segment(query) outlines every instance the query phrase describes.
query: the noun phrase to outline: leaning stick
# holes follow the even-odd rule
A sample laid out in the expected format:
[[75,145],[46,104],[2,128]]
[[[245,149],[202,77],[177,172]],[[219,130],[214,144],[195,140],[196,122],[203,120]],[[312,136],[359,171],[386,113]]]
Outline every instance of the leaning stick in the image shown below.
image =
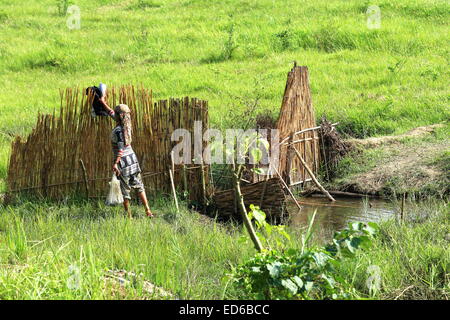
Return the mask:
[[174,157],[174,153],[172,150],[170,154],[171,162],[171,170],[174,177],[175,175],[175,168]]
[[295,147],[293,147],[293,149],[296,153],[299,159],[306,170],[310,176],[312,180],[321,191],[329,200],[334,202],[335,200],[324,187],[320,184],[311,170],[307,165],[305,161],[301,155]]
[[273,168],[274,170],[278,176],[284,186],[287,190],[290,195],[299,209],[301,210],[301,206],[300,205],[291,191],[289,187],[283,179],[282,177],[278,171],[274,166]]
[[259,208],[262,209],[262,207],[266,191],[267,187],[267,183],[269,178],[269,174],[267,174],[266,177],[263,187],[263,189],[261,195],[259,204]]
[[205,171],[205,167],[202,162],[201,169],[201,176],[202,188],[203,200],[206,205],[208,201],[207,200],[206,184]]
[[83,173],[83,176],[85,185],[86,193],[87,198],[89,198],[89,191],[88,178],[86,168],[82,159],[79,160]]
[[175,188],[173,176],[172,171],[173,170],[169,170],[169,174],[171,182],[172,191],[175,203],[175,205],[178,213],[179,209],[178,202]]
[[174,167],[173,150],[170,155],[171,159],[171,163],[172,165],[170,170],[169,168],[169,173],[173,195],[177,212],[179,212],[179,209],[177,197],[175,188],[174,179],[174,171],[175,171]]

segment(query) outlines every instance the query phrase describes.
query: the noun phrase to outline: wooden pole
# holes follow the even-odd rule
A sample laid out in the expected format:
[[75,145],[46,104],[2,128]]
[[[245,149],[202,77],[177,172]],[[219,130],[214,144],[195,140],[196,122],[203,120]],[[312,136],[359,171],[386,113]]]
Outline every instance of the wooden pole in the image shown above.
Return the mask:
[[173,177],[172,170],[169,170],[169,174],[170,178],[172,191],[174,199],[177,212],[179,212],[179,207],[176,193],[174,181]]
[[202,163],[201,168],[201,175],[202,189],[204,204],[207,204],[206,185],[205,173],[204,170],[205,167]]
[[291,176],[290,174],[292,167],[292,161],[294,157],[293,146],[294,148],[293,142],[294,138],[294,134],[292,133],[289,137],[289,143],[287,147],[287,160],[286,169],[285,173],[284,178],[287,184],[291,184],[292,182]]
[[301,162],[304,167],[310,176],[312,180],[316,185],[329,200],[334,202],[335,200],[328,192],[318,181],[313,173],[307,165],[305,161],[301,155],[295,147],[293,147],[293,148]]
[[258,237],[248,216],[243,197],[240,187],[240,170],[233,173],[233,178],[235,193],[235,197],[237,200],[237,204],[239,207],[244,224],[257,251],[260,252],[264,249]]
[[287,190],[290,195],[299,209],[301,209],[301,207],[300,205],[291,191],[289,187],[283,179],[279,172],[278,171],[274,166],[273,168],[274,170],[280,179],[282,183]]
[[174,157],[174,153],[172,150],[170,154],[171,164],[171,168],[169,171],[170,178],[172,191],[176,207],[177,211],[178,212],[179,212],[179,208],[178,203],[175,186],[174,179],[175,170]]
[[[339,191],[332,191],[328,190],[328,192],[332,195],[337,196],[341,196],[357,198],[364,198],[368,197],[375,198],[381,198],[380,196],[369,194],[356,193]],[[320,190],[314,189],[312,190],[310,190],[302,192],[302,196],[309,196],[313,194],[322,193]]]
[[87,173],[86,168],[82,159],[79,160],[83,173],[83,175],[85,186],[87,198],[89,198],[89,192],[88,177]]
[[183,185],[185,193],[189,192],[188,191],[188,186],[187,177],[186,166],[187,165],[183,164],[182,169],[183,181]]
[[175,175],[175,170],[174,157],[174,153],[172,150],[170,154],[171,162],[171,167],[173,178]]

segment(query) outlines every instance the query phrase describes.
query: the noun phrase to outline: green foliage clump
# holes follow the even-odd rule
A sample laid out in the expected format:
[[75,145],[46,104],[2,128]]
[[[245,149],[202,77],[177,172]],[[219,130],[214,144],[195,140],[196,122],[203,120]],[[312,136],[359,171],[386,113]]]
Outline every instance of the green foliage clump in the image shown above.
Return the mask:
[[26,258],[27,250],[28,246],[27,243],[27,239],[22,222],[19,218],[15,217],[13,221],[15,221],[13,225],[9,227],[6,236],[6,243],[8,250],[10,254],[9,259],[11,261],[22,260]]
[[57,2],[58,14],[61,16],[65,16],[69,7],[72,3],[70,0],[57,0]]
[[[315,214],[310,222],[309,228],[302,239],[302,249],[288,248],[277,250],[270,247],[234,269],[229,276],[230,280],[241,290],[251,298],[262,299],[345,299],[357,297],[356,292],[348,282],[335,271],[342,259],[354,257],[358,249],[367,249],[370,245],[378,230],[378,226],[374,223],[365,224],[361,223],[350,223],[348,228],[335,234],[332,242],[324,247],[307,246],[312,234],[311,229]],[[268,229],[268,234],[271,235],[274,227],[265,222],[265,217],[257,207],[252,207],[249,216],[255,218],[258,229]],[[285,236],[283,227],[275,230]]]
[[202,62],[207,63],[215,63],[227,61],[232,59],[234,53],[239,46],[237,43],[235,33],[235,23],[231,23],[226,26],[225,30],[227,35],[222,45],[221,52],[218,54],[213,54],[205,59],[202,60]]

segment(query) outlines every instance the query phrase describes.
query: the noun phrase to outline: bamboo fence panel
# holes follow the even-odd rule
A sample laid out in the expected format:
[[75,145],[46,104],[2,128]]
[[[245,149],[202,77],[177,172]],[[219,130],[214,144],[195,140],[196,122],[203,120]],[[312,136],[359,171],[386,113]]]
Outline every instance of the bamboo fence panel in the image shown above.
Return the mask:
[[[284,207],[286,196],[280,181],[278,178],[271,178],[266,181],[262,181],[255,183],[241,186],[241,190],[244,200],[245,207],[246,206],[248,210],[251,204],[258,205],[267,215],[269,219],[282,217],[284,213]],[[234,189],[228,189],[230,190],[216,191],[214,195],[214,204],[221,216],[229,216],[240,217],[238,206],[233,206],[233,203],[236,203],[236,194]]]
[[[9,192],[19,192],[24,191],[52,198],[60,198],[74,193],[85,192],[84,173],[80,164],[80,158],[85,165],[89,191],[92,195],[105,196],[108,189],[108,182],[112,175],[111,129],[116,125],[111,117],[91,117],[91,104],[93,96],[86,97],[83,90],[76,88],[60,90],[61,102],[58,114],[39,114],[36,125],[26,139],[18,135],[13,142],[8,167],[7,183]],[[153,102],[152,91],[141,86],[137,87],[128,85],[120,87],[111,87],[108,91],[107,98],[108,104],[112,107],[120,103],[128,104],[132,113],[132,146],[142,167],[143,181],[148,193],[169,193],[171,186],[167,170],[170,165],[170,153],[176,142],[171,142],[171,135],[174,129],[183,128],[193,133],[194,121],[202,121],[203,130],[208,129],[208,101],[191,98],[161,100]],[[191,200],[202,199],[201,166],[191,164],[186,166],[188,178],[188,190]],[[175,184],[179,188],[184,185],[180,165],[176,165]],[[207,175],[210,168],[205,165],[204,170]]]

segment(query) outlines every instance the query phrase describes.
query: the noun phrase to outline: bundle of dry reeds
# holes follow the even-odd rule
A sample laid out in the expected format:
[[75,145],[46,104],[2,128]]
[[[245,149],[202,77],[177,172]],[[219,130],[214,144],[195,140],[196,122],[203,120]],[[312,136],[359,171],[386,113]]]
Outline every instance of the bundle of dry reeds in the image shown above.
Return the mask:
[[[314,109],[312,103],[309,83],[308,68],[305,66],[295,66],[288,74],[280,112],[277,122],[271,127],[279,130],[280,146],[279,172],[289,186],[300,184],[310,179],[306,170],[294,153],[293,146],[300,152],[308,166],[314,172],[318,171],[320,158],[319,139],[317,131]],[[266,128],[270,127],[270,120],[259,118],[257,122],[258,127]],[[260,176],[253,174],[251,181],[254,182],[263,180],[265,176]]]
[[[249,209],[250,204],[259,206],[267,215],[269,219],[274,219],[279,218],[283,215],[286,196],[283,190],[280,180],[277,178],[272,178],[267,180],[243,186],[241,186],[241,191],[243,195],[245,206]],[[227,216],[240,217],[237,205],[234,188],[229,190],[216,191],[213,198],[213,203],[215,208],[221,216]]]
[[[87,192],[91,196],[104,196],[107,189],[107,184],[112,174],[111,168],[112,158],[110,134],[115,122],[109,117],[91,117],[91,106],[92,96],[86,97],[83,90],[69,88],[60,91],[61,99],[59,114],[45,115],[39,114],[36,126],[26,139],[17,136],[13,142],[9,161],[7,182],[9,191],[25,191],[53,198],[60,198],[80,191]],[[168,170],[171,166],[170,153],[175,143],[170,138],[174,128],[184,128],[193,133],[195,120],[202,121],[204,131],[208,128],[208,106],[207,101],[191,98],[160,100],[153,104],[152,91],[144,88],[129,85],[118,88],[112,87],[108,90],[107,99],[109,105],[113,107],[120,103],[128,104],[132,112],[133,132],[132,146],[141,164],[143,180],[148,192],[161,193],[170,193],[170,183]],[[183,184],[183,177],[179,167],[175,168],[175,184],[189,192],[191,199],[197,199],[204,195],[202,184],[202,167],[188,164],[185,171],[188,184]],[[204,165],[204,175],[208,176],[208,167]]]
[[[308,69],[305,65],[294,68],[289,72],[281,109],[279,118],[277,124],[277,128],[280,133],[280,141],[285,140],[296,148],[302,155],[309,167],[316,173],[319,166],[319,151],[318,136],[316,130],[303,131],[307,129],[316,127],[316,121],[310,91]],[[282,145],[280,151],[281,158],[279,171],[287,182],[291,184],[308,179],[308,175],[305,169],[300,162],[294,155],[289,145]]]

